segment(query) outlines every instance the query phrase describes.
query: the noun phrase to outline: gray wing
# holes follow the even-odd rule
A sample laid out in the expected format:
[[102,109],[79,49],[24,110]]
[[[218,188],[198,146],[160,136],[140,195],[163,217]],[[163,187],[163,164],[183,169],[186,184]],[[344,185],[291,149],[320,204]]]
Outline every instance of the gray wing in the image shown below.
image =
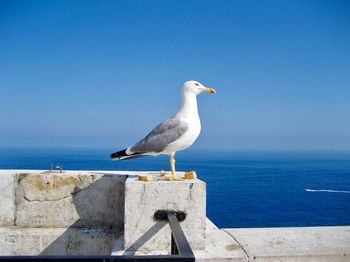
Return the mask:
[[181,137],[185,132],[188,128],[186,123],[181,122],[177,117],[171,117],[159,125],[155,128],[144,138],[133,146],[129,148],[129,153],[158,153],[163,151],[168,145]]

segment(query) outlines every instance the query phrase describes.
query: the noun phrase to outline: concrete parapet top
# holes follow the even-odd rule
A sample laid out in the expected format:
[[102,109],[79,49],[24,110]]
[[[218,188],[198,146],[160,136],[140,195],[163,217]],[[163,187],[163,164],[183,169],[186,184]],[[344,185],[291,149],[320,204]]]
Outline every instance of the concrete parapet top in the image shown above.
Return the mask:
[[[178,177],[180,178],[179,180],[171,181],[164,176],[162,176],[160,172],[154,171],[142,172],[137,172],[127,171],[129,172],[129,176],[126,182],[127,183],[161,183],[178,184],[193,184],[193,183],[206,185],[204,184],[206,183],[199,179],[183,179],[185,172],[176,172]],[[153,179],[149,181],[139,181],[138,179],[138,175],[150,175]]]
[[[122,171],[100,170],[65,170],[61,173],[58,172],[58,170],[54,170],[51,174],[61,174],[82,175],[111,175],[126,176],[130,176],[135,175],[133,176],[152,174],[158,174],[161,172],[157,171]],[[48,172],[48,170],[28,169],[0,169],[0,175],[11,175],[23,173],[30,174],[39,174],[43,173]]]

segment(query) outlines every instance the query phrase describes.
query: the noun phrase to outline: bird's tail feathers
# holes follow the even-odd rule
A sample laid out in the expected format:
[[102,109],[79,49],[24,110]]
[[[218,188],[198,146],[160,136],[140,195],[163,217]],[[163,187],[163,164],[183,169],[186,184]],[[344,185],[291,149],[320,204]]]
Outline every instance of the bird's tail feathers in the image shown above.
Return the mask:
[[130,159],[137,158],[145,156],[145,154],[139,153],[137,153],[127,154],[127,149],[125,149],[111,154],[110,157],[114,160],[125,160]]

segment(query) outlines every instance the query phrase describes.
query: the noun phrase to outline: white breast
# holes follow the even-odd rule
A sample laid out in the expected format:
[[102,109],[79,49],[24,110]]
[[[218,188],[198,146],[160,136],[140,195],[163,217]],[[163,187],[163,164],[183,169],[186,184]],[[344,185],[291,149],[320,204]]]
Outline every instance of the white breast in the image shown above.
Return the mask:
[[196,114],[198,115],[190,118],[186,118],[182,119],[182,121],[187,122],[188,128],[187,130],[180,138],[173,142],[168,145],[163,152],[167,154],[183,150],[189,147],[195,142],[199,135],[201,130],[201,125],[200,120],[198,114]]

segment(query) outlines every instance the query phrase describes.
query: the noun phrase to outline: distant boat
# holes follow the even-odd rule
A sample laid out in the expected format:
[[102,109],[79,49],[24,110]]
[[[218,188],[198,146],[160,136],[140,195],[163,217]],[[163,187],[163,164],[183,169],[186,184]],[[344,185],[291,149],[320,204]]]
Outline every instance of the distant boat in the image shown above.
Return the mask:
[[336,193],[350,193],[350,191],[335,190],[323,189],[305,189],[305,191],[310,192],[321,192]]

